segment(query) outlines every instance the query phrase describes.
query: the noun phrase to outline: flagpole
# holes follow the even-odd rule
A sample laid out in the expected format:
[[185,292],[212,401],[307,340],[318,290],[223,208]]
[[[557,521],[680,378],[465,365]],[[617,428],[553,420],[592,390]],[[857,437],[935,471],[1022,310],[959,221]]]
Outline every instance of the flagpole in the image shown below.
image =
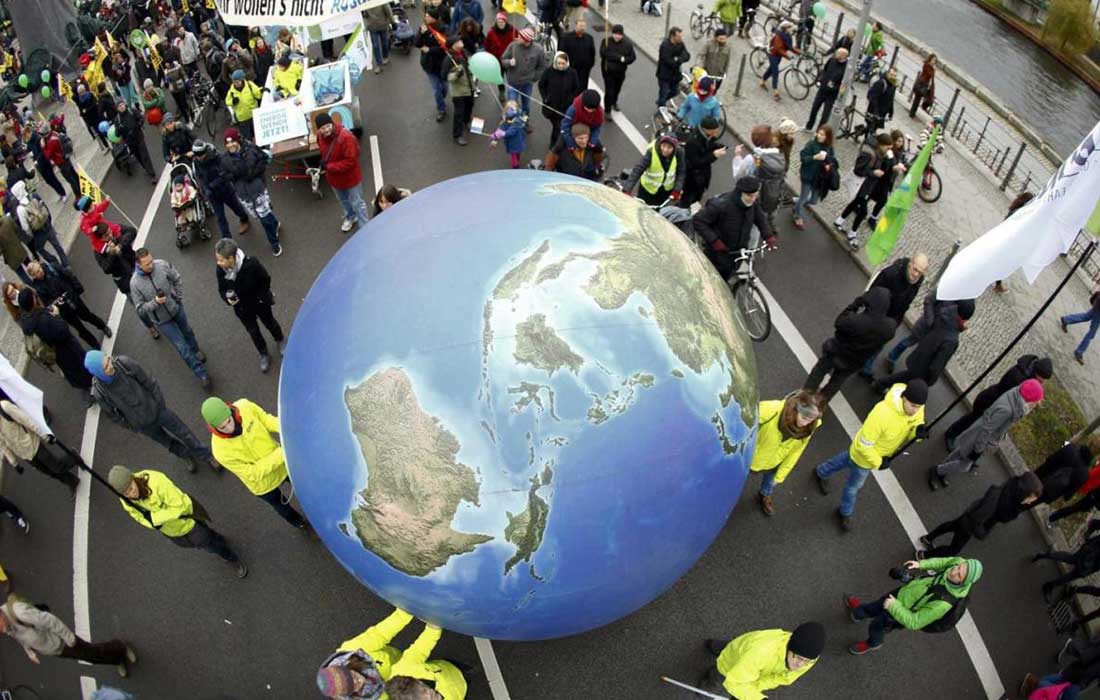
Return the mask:
[[673,679],[666,676],[661,676],[660,679],[667,683],[704,697],[714,700],[730,700],[727,696],[711,693],[701,689]]

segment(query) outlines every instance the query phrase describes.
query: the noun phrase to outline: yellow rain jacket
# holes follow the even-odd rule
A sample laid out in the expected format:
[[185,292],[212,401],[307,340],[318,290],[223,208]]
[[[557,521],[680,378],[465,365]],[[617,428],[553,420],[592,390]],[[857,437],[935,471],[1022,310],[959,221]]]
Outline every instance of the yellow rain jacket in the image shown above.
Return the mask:
[[294,96],[298,94],[298,86],[303,74],[302,64],[292,60],[290,64],[285,70],[277,67],[274,74],[273,83],[275,89],[280,90],[287,95]]
[[152,470],[140,470],[133,475],[146,478],[151,494],[146,498],[135,501],[147,511],[149,519],[126,499],[120,499],[124,509],[140,524],[150,529],[159,528],[160,532],[169,537],[180,537],[190,532],[195,524],[195,520],[191,518],[193,507],[191,498],[181,490],[163,473]]
[[413,619],[412,615],[400,609],[395,609],[387,618],[369,628],[364,632],[357,636],[344,642],[336,651],[343,652],[361,650],[370,655],[375,662],[376,667],[383,679],[388,681],[392,676],[392,667],[401,657],[401,652],[390,645],[391,640],[404,629]]
[[[751,471],[765,471],[776,469],[775,483],[782,483],[786,477],[794,467],[802,454],[813,434],[803,439],[786,438],[782,433],[779,426],[780,417],[785,401],[781,400],[762,401],[759,405],[759,428],[755,452],[750,467]],[[816,431],[823,421],[819,418],[814,424],[812,431]]]
[[815,660],[794,671],[788,669],[786,662],[787,645],[792,633],[779,629],[748,632],[732,640],[717,658],[717,669],[725,678],[723,686],[731,695],[739,700],[762,700],[766,697],[763,692],[781,686],[790,685],[817,664]]
[[391,677],[404,676],[433,682],[436,691],[442,696],[443,700],[464,700],[467,690],[466,680],[459,669],[449,662],[442,660],[429,660],[428,657],[441,637],[440,628],[426,627],[416,640],[406,649],[397,662],[391,666]]
[[211,443],[211,449],[216,461],[235,474],[254,495],[263,495],[277,488],[288,476],[286,461],[282,446],[273,438],[273,433],[280,433],[280,420],[247,399],[240,399],[230,404],[239,418],[242,434],[235,437],[214,432]]
[[262,94],[261,88],[251,81],[245,79],[243,87],[239,90],[231,84],[226,97],[225,102],[233,113],[235,122],[249,121],[252,117],[252,111],[261,104]]
[[871,410],[852,443],[849,454],[852,461],[861,468],[874,470],[881,466],[883,457],[892,457],[902,445],[915,436],[917,427],[924,423],[924,409],[923,405],[912,417],[906,414],[903,407],[901,395],[905,389],[905,384],[901,383],[892,386],[882,400]]

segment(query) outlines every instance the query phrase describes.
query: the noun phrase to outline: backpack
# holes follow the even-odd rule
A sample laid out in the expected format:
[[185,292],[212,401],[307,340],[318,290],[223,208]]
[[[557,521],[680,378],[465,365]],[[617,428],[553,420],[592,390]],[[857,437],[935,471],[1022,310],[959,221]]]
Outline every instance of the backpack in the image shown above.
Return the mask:
[[24,346],[29,356],[36,362],[49,370],[56,366],[57,358],[55,350],[35,334],[24,335]]
[[27,220],[33,233],[44,229],[49,224],[50,218],[50,213],[45,204],[37,194],[29,197],[25,205],[27,216]]
[[968,597],[959,598],[951,594],[942,583],[932,583],[925,595],[930,595],[932,599],[949,603],[952,607],[941,617],[920,629],[923,633],[942,633],[954,629],[960,619],[966,612]]
[[62,149],[64,155],[69,156],[73,155],[74,151],[74,145],[70,136],[64,132],[57,132],[58,134]]

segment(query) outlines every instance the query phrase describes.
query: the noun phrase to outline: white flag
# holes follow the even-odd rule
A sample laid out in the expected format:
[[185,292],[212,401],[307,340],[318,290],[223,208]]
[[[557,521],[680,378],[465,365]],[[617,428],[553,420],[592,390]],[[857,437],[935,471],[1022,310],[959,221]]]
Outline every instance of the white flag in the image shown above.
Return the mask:
[[[1060,254],[1067,252],[1080,231],[1085,228],[1100,199],[1100,124],[1099,122],[1029,203],[975,241],[964,248],[953,258],[944,272],[937,289],[937,298],[944,300],[972,299],[977,297],[994,281],[1006,278],[1021,267],[1029,283],[1033,283],[1041,271]],[[1091,235],[1100,237],[1100,229],[1090,230]]]
[[4,355],[0,354],[0,387],[13,403],[27,413],[32,420],[48,433],[53,433],[46,423],[43,407],[43,392],[39,389],[25,380]]

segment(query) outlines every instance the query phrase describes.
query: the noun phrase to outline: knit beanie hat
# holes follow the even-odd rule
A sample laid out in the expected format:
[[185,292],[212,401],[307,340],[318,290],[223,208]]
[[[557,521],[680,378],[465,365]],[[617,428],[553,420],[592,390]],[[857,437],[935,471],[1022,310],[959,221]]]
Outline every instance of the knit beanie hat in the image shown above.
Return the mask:
[[239,130],[233,127],[230,127],[225,130],[224,139],[227,141],[232,140],[238,143],[242,142],[241,141],[241,136]]
[[75,209],[82,212],[86,211],[89,207],[91,203],[91,198],[86,195],[83,195],[77,199],[74,205]]
[[595,109],[599,107],[600,103],[600,98],[599,93],[591,89],[586,89],[581,95],[581,100],[582,106],[588,109]]
[[800,625],[794,630],[788,642],[787,649],[790,652],[807,659],[818,659],[824,650],[826,637],[824,626],[816,622],[808,622]]
[[120,493],[124,493],[129,487],[133,477],[133,472],[127,467],[120,465],[113,465],[109,471],[108,476],[108,482],[113,489]]
[[520,38],[524,41],[529,43],[533,41],[535,37],[534,30],[530,27],[524,27],[519,33]]
[[959,317],[964,320],[969,320],[975,312],[976,308],[975,301],[972,299],[965,299],[957,301],[957,312]]
[[215,428],[224,421],[232,416],[232,410],[226,402],[217,397],[209,397],[203,403],[201,409],[201,414],[208,425]]
[[701,128],[705,130],[712,130],[720,128],[720,125],[717,119],[712,116],[707,116],[703,118],[700,124]]
[[26,311],[32,310],[34,306],[34,292],[29,287],[25,287],[18,293],[18,304],[21,310]]
[[1035,375],[1043,379],[1050,379],[1053,375],[1053,366],[1051,358],[1047,357],[1043,357],[1036,360],[1034,364]]
[[353,691],[354,683],[352,673],[349,669],[341,667],[326,667],[318,670],[316,679],[319,691],[326,697],[331,698],[347,697]]
[[735,191],[739,193],[750,193],[748,194],[759,192],[760,188],[760,180],[754,176],[747,175],[738,179],[735,185]]
[[90,350],[85,353],[84,364],[87,371],[95,377],[105,382],[109,383],[113,381],[113,377],[105,372],[103,368],[104,354],[101,350]]
[[246,77],[246,72],[242,69],[235,69],[231,74],[231,80],[236,81],[240,80],[243,81]]
[[331,115],[325,112],[318,114],[315,118],[315,124],[318,129],[326,125],[334,123]]
[[1042,400],[1044,396],[1044,389],[1041,382],[1036,379],[1027,379],[1019,386],[1019,392],[1024,401],[1028,403],[1036,403]]
[[983,566],[979,559],[966,559],[968,566],[968,573],[963,585],[966,586],[970,586],[977,582],[981,577],[983,573]]
[[797,123],[787,117],[780,121],[778,128],[779,133],[787,135],[793,135],[798,129]]
[[925,381],[920,379],[913,379],[908,382],[902,394],[902,398],[906,399],[911,403],[923,406],[927,402],[928,392],[928,387]]
[[497,13],[495,19],[498,20],[503,20],[507,23],[508,17],[507,13],[506,13],[502,11]]
[[621,35],[625,33],[623,24],[616,24],[612,26],[611,33],[614,34],[619,34]]

